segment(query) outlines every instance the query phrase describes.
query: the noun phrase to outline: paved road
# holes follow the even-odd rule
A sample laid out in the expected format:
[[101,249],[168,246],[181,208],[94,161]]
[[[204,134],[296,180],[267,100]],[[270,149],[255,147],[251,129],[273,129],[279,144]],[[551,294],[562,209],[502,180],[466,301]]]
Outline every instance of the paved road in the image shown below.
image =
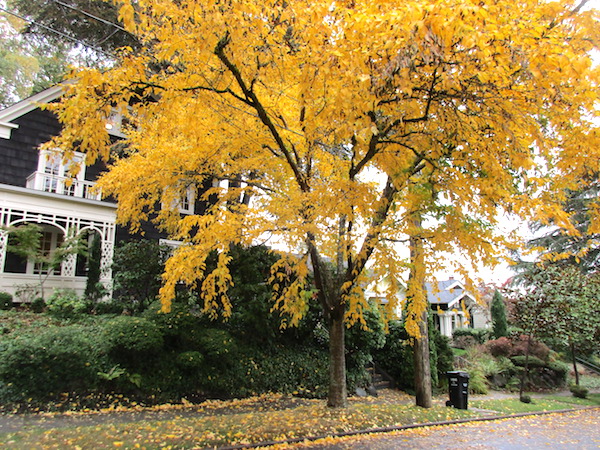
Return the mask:
[[359,436],[338,441],[333,440],[312,443],[302,448],[325,449],[381,450],[392,449],[475,449],[479,450],[554,449],[575,449],[579,450],[600,449],[600,408],[573,412],[498,420],[490,422],[474,422],[454,425],[415,429],[379,435]]

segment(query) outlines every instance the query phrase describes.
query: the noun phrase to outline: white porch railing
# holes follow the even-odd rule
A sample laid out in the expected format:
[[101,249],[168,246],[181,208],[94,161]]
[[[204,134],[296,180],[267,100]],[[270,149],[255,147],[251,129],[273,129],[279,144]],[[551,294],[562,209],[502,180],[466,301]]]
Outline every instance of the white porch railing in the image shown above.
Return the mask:
[[94,188],[95,183],[90,181],[80,180],[54,175],[36,171],[30,175],[27,179],[26,187],[32,189],[61,194],[69,196],[94,200],[101,200],[101,194],[100,190]]

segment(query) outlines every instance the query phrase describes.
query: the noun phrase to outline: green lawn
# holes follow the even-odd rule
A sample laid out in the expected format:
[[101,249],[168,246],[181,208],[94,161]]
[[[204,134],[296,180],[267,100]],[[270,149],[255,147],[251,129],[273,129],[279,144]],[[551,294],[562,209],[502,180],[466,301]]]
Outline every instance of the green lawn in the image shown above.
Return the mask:
[[482,409],[496,411],[501,414],[511,414],[541,411],[548,411],[570,409],[585,406],[600,406],[600,394],[590,394],[587,399],[581,399],[570,396],[549,395],[541,397],[533,397],[531,403],[522,403],[518,398],[518,394],[515,394],[515,398],[504,399],[474,400],[469,402],[469,406]]

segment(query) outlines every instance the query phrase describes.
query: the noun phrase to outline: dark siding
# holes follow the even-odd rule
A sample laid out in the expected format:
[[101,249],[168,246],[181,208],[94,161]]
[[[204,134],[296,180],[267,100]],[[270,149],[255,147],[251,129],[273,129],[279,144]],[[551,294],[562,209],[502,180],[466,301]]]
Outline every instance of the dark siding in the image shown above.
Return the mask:
[[[18,124],[19,128],[12,130],[11,140],[0,139],[0,183],[17,186],[25,187],[27,177],[37,170],[38,162],[38,150],[40,145],[50,140],[52,136],[57,135],[61,130],[60,124],[52,112],[37,109],[15,120],[14,123]],[[86,168],[85,179],[89,181],[95,181],[100,174],[106,170],[105,162],[98,161]]]
[[98,161],[91,165],[86,167],[85,174],[85,180],[89,181],[93,181],[97,179],[101,174],[107,170],[105,162]]
[[37,109],[15,120],[14,123],[18,124],[19,128],[12,130],[11,139],[0,139],[0,183],[16,186],[25,187],[27,177],[37,170],[38,160],[38,147],[60,131],[60,124],[51,112]]
[[158,230],[152,223],[148,222],[144,222],[141,227],[143,231],[134,234],[130,232],[128,228],[123,226],[117,226],[116,231],[116,241],[117,245],[123,242],[131,241],[148,240],[154,240],[165,239],[167,238],[167,234]]

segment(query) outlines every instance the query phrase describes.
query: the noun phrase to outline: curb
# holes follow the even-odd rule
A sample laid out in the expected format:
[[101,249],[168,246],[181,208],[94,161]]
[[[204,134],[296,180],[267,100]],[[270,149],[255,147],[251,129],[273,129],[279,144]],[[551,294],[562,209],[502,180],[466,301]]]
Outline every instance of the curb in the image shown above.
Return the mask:
[[413,424],[368,429],[336,433],[275,441],[266,441],[253,444],[247,444],[222,447],[218,447],[219,450],[236,450],[265,447],[286,444],[292,444],[306,442],[313,442],[322,439],[333,437],[346,437],[370,434],[385,433],[404,430],[437,426],[444,426],[474,422],[485,422],[489,421],[523,417],[565,413],[597,409],[600,410],[600,406],[588,406],[588,407],[569,409],[547,411],[529,412],[505,415],[488,416],[453,420],[449,421],[417,423]]

